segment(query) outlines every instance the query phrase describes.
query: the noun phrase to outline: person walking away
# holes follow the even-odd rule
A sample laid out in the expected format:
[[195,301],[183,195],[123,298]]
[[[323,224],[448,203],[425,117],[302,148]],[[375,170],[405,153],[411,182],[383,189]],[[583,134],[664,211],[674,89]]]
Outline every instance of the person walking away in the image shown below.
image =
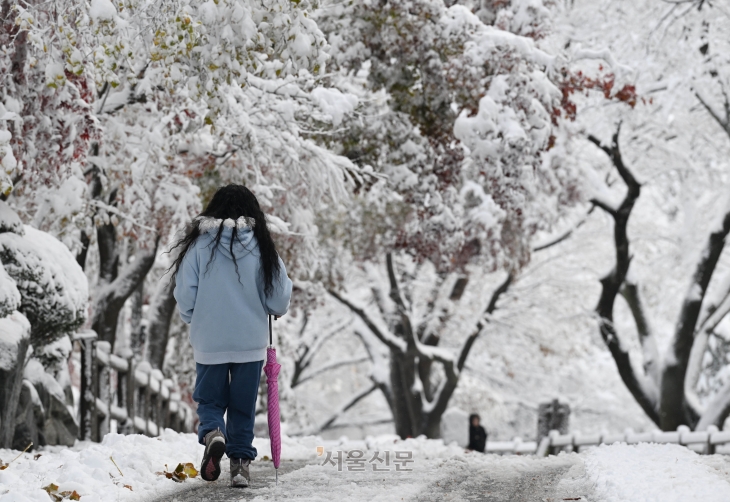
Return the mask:
[[172,266],[175,283],[174,294],[182,320],[190,326],[190,342],[193,348],[197,374],[193,398],[198,405],[199,426],[198,431],[199,442],[205,446],[200,472],[203,480],[214,481],[221,475],[220,463],[224,452],[230,460],[232,486],[248,486],[250,482],[249,464],[258,454],[252,443],[257,394],[268,341],[267,316],[283,316],[289,308],[292,285],[268,229],[265,216],[254,194],[244,186],[231,184],[218,189],[204,211],[187,226],[184,234],[173,248],[180,251]]
[[468,449],[484,453],[486,448],[487,434],[486,430],[480,425],[480,418],[478,414],[472,414],[469,419],[470,423],[469,430],[469,442]]

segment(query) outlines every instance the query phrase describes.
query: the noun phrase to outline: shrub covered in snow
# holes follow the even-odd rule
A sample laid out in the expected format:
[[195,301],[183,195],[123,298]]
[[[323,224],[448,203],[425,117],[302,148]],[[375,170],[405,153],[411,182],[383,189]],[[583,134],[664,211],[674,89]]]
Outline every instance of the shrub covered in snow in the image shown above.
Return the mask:
[[8,232],[0,233],[0,259],[10,277],[16,282],[21,298],[19,310],[27,317],[31,324],[31,342],[36,349],[54,341],[82,325],[86,320],[86,312],[88,304],[88,284],[85,274],[67,247],[49,234],[25,225],[23,234]]
[[0,266],[0,317],[6,317],[19,308],[21,300],[20,292],[19,292],[14,280],[10,277],[1,264]]

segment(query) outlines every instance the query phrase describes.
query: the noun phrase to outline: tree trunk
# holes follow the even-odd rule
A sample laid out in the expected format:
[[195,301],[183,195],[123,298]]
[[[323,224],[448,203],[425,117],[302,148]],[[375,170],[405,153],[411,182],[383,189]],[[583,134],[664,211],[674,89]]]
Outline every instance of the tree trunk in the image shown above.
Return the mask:
[[390,363],[390,372],[391,390],[393,398],[391,405],[396,432],[401,438],[414,437],[418,436],[420,432],[418,425],[420,421],[415,409],[411,390],[413,386],[415,373],[416,368],[413,359],[404,354],[395,353],[391,352]]
[[130,348],[137,359],[140,360],[145,350],[145,340],[146,338],[142,321],[143,315],[144,291],[144,281],[142,281],[134,291],[130,297],[130,317],[129,321],[130,327]]
[[[595,310],[599,318],[599,331],[616,364],[619,374],[627,388],[649,417],[656,423],[660,423],[658,398],[656,391],[656,382],[650,382],[644,371],[639,371],[633,366],[629,352],[622,346],[615,329],[613,314],[616,297],[622,290],[630,267],[631,257],[629,250],[630,243],[627,234],[627,225],[634,206],[641,193],[641,187],[631,171],[624,165],[619,145],[620,125],[613,136],[611,146],[605,146],[596,138],[590,135],[588,139],[607,154],[627,187],[626,195],[618,207],[613,207],[597,198],[592,200],[593,205],[602,209],[614,219],[615,264],[612,270],[601,279],[601,294]],[[637,297],[630,304],[642,341],[649,336],[648,327],[643,315],[638,315],[640,304]],[[636,288],[624,290],[632,301],[631,293],[636,293]]]
[[175,284],[164,276],[159,283],[157,291],[149,308],[149,318],[147,328],[147,333],[146,358],[154,368],[163,369],[165,355],[169,337],[170,326],[173,314],[176,308],[176,303],[173,293]]
[[676,430],[678,426],[688,424],[684,394],[684,384],[692,346],[695,340],[695,333],[705,294],[720,257],[724,248],[726,238],[730,230],[730,212],[724,216],[722,228],[710,234],[705,250],[696,268],[690,288],[686,296],[668,355],[665,359],[665,366],[661,381],[660,427],[666,431]]
[[[92,329],[98,334],[101,341],[108,341],[114,348],[119,315],[124,304],[129,297],[140,285],[153,265],[156,257],[156,252],[159,241],[159,236],[155,242],[154,248],[148,251],[136,254],[134,261],[126,266],[112,282],[102,285],[99,289],[93,311],[92,320]],[[109,274],[109,268],[107,268],[105,274]],[[100,242],[100,252],[102,246]]]
[[19,340],[16,347],[17,351],[15,359],[15,363],[12,367],[5,369],[0,369],[0,447],[5,448],[12,448],[16,425],[16,414],[22,386],[27,351],[30,344],[30,337],[27,336]]

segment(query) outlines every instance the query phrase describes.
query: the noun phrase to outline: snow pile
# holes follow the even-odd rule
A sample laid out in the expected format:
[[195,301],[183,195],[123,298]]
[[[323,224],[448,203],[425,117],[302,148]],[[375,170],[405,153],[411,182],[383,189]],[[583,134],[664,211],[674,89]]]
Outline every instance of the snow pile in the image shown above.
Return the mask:
[[441,422],[441,433],[444,443],[448,444],[453,442],[462,447],[466,447],[469,443],[469,414],[457,407],[451,407],[444,412]]
[[[36,461],[33,454],[25,454],[0,473],[0,502],[48,501],[49,497],[42,488],[52,483],[57,485],[60,491],[77,491],[84,502],[152,499],[180,488],[182,486],[154,472],[165,471],[165,463],[170,471],[180,463],[192,462],[196,464],[201,460],[202,448],[193,434],[179,434],[166,429],[158,439],[139,435],[108,434],[101,444],[79,443],[72,449],[53,447],[40,451],[41,455]],[[0,458],[7,462],[16,456],[17,452],[0,449]],[[186,484],[201,482],[198,478],[186,482]]]
[[585,469],[589,482],[594,488],[597,499],[606,502],[621,502],[630,500],[634,502],[677,502],[691,500],[701,500],[705,502],[726,502],[730,496],[730,459],[721,455],[709,456],[701,456],[682,446],[674,445],[640,444],[638,445],[622,445],[602,446],[589,450],[585,455]]
[[[200,478],[190,479],[180,485],[154,473],[173,469],[180,463],[192,462],[197,468],[202,457],[203,447],[199,445],[195,434],[179,434],[168,429],[158,438],[135,435],[108,434],[101,444],[82,442],[73,448],[49,447],[39,450],[40,457],[34,461],[34,452],[25,454],[0,473],[0,502],[48,501],[48,496],[42,488],[52,483],[58,486],[60,491],[77,491],[85,502],[113,500],[148,500],[203,482]],[[328,451],[335,455],[340,450],[346,458],[347,452],[358,449],[366,452],[366,458],[370,459],[375,451],[391,451],[390,470],[395,472],[393,457],[395,450],[412,452],[413,462],[405,466],[428,465],[456,455],[464,455],[464,450],[455,445],[445,446],[441,440],[428,440],[423,437],[402,440],[396,436],[385,435],[352,441],[344,438],[338,441],[327,441],[315,436],[300,438],[282,437],[282,460],[302,460],[317,464],[307,468],[304,475],[313,474],[323,480],[331,476],[343,481],[348,479],[347,472],[340,472],[332,465],[323,465]],[[254,444],[258,451],[257,460],[267,460],[271,454],[268,439],[256,438]],[[423,480],[414,480],[410,489],[407,482],[399,491],[399,497],[418,492]],[[0,459],[7,462],[16,456],[18,452],[0,449]],[[388,489],[380,487],[371,495],[384,495]],[[316,479],[309,486],[313,488],[319,485]],[[290,485],[295,489],[300,483],[294,482]]]
[[94,20],[112,20],[117,13],[116,9],[110,0],[91,0],[91,6],[89,12],[89,17]]
[[319,105],[323,112],[330,116],[334,126],[339,126],[345,115],[353,112],[358,103],[358,97],[349,93],[343,93],[337,89],[331,88],[317,87],[310,93],[315,102]]

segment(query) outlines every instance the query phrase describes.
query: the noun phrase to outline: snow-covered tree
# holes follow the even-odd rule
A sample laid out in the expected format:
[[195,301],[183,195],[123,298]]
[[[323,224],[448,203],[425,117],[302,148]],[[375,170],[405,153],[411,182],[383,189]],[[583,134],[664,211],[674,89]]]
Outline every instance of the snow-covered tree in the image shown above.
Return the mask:
[[[376,174],[346,211],[322,216],[322,235],[332,250],[332,266],[324,276],[331,294],[358,318],[357,331],[372,362],[371,384],[361,389],[323,425],[330,425],[336,417],[373,391],[380,390],[388,403],[399,435],[438,437],[441,417],[454,391],[474,343],[490,319],[501,297],[530,258],[533,235],[549,228],[569,206],[580,200],[580,169],[568,160],[569,136],[558,126],[571,117],[570,95],[574,90],[563,87],[572,75],[563,59],[539,49],[534,41],[547,33],[546,6],[537,2],[525,2],[446,7],[441,1],[329,1],[318,18],[333,48],[334,86],[358,96],[361,106],[353,117],[343,122],[343,127],[320,140]],[[500,284],[471,306],[458,305],[467,283],[485,271],[501,271]],[[443,347],[447,322],[460,309],[475,315],[454,347]],[[352,256],[370,279],[356,287],[347,269]],[[606,98],[616,97],[609,88]]]
[[[651,419],[665,431],[683,424],[702,429],[711,424],[721,426],[730,412],[730,382],[720,363],[711,363],[713,347],[722,342],[727,313],[726,239],[730,226],[726,200],[730,127],[728,88],[728,13],[706,1],[649,3],[611,2],[610,10],[597,9],[594,2],[574,2],[565,12],[566,30],[556,43],[570,46],[575,60],[583,60],[585,68],[608,66],[620,82],[629,82],[647,103],[630,111],[607,107],[585,111],[579,121],[586,130],[594,153],[578,152],[580,156],[604,170],[613,188],[598,181],[591,201],[605,213],[612,227],[615,254],[610,272],[601,277],[601,293],[596,309],[600,332],[629,391]],[[596,50],[587,50],[582,44],[591,44]]]
[[[273,214],[272,222],[292,269],[301,270],[315,258],[312,206],[347,196],[347,184],[358,171],[348,160],[333,154],[302,134],[302,127],[347,112],[338,107],[331,111],[317,90],[326,64],[325,39],[308,12],[316,6],[309,2],[228,0],[215,2],[176,0],[153,2],[93,0],[90,4],[59,0],[51,2],[3,2],[3,20],[9,28],[2,77],[27,83],[4,88],[2,116],[12,126],[0,136],[4,167],[16,186],[9,201],[27,221],[58,236],[74,251],[94,282],[92,326],[104,340],[114,343],[121,308],[145,280],[159,253],[220,183],[237,182],[249,185]],[[67,143],[42,146],[64,152],[62,157],[45,154],[27,140],[18,144],[22,129],[34,126],[40,96],[57,99],[42,132]],[[149,321],[168,319],[171,289],[160,290]],[[151,333],[166,340],[168,320]],[[77,108],[59,111],[66,99]]]

